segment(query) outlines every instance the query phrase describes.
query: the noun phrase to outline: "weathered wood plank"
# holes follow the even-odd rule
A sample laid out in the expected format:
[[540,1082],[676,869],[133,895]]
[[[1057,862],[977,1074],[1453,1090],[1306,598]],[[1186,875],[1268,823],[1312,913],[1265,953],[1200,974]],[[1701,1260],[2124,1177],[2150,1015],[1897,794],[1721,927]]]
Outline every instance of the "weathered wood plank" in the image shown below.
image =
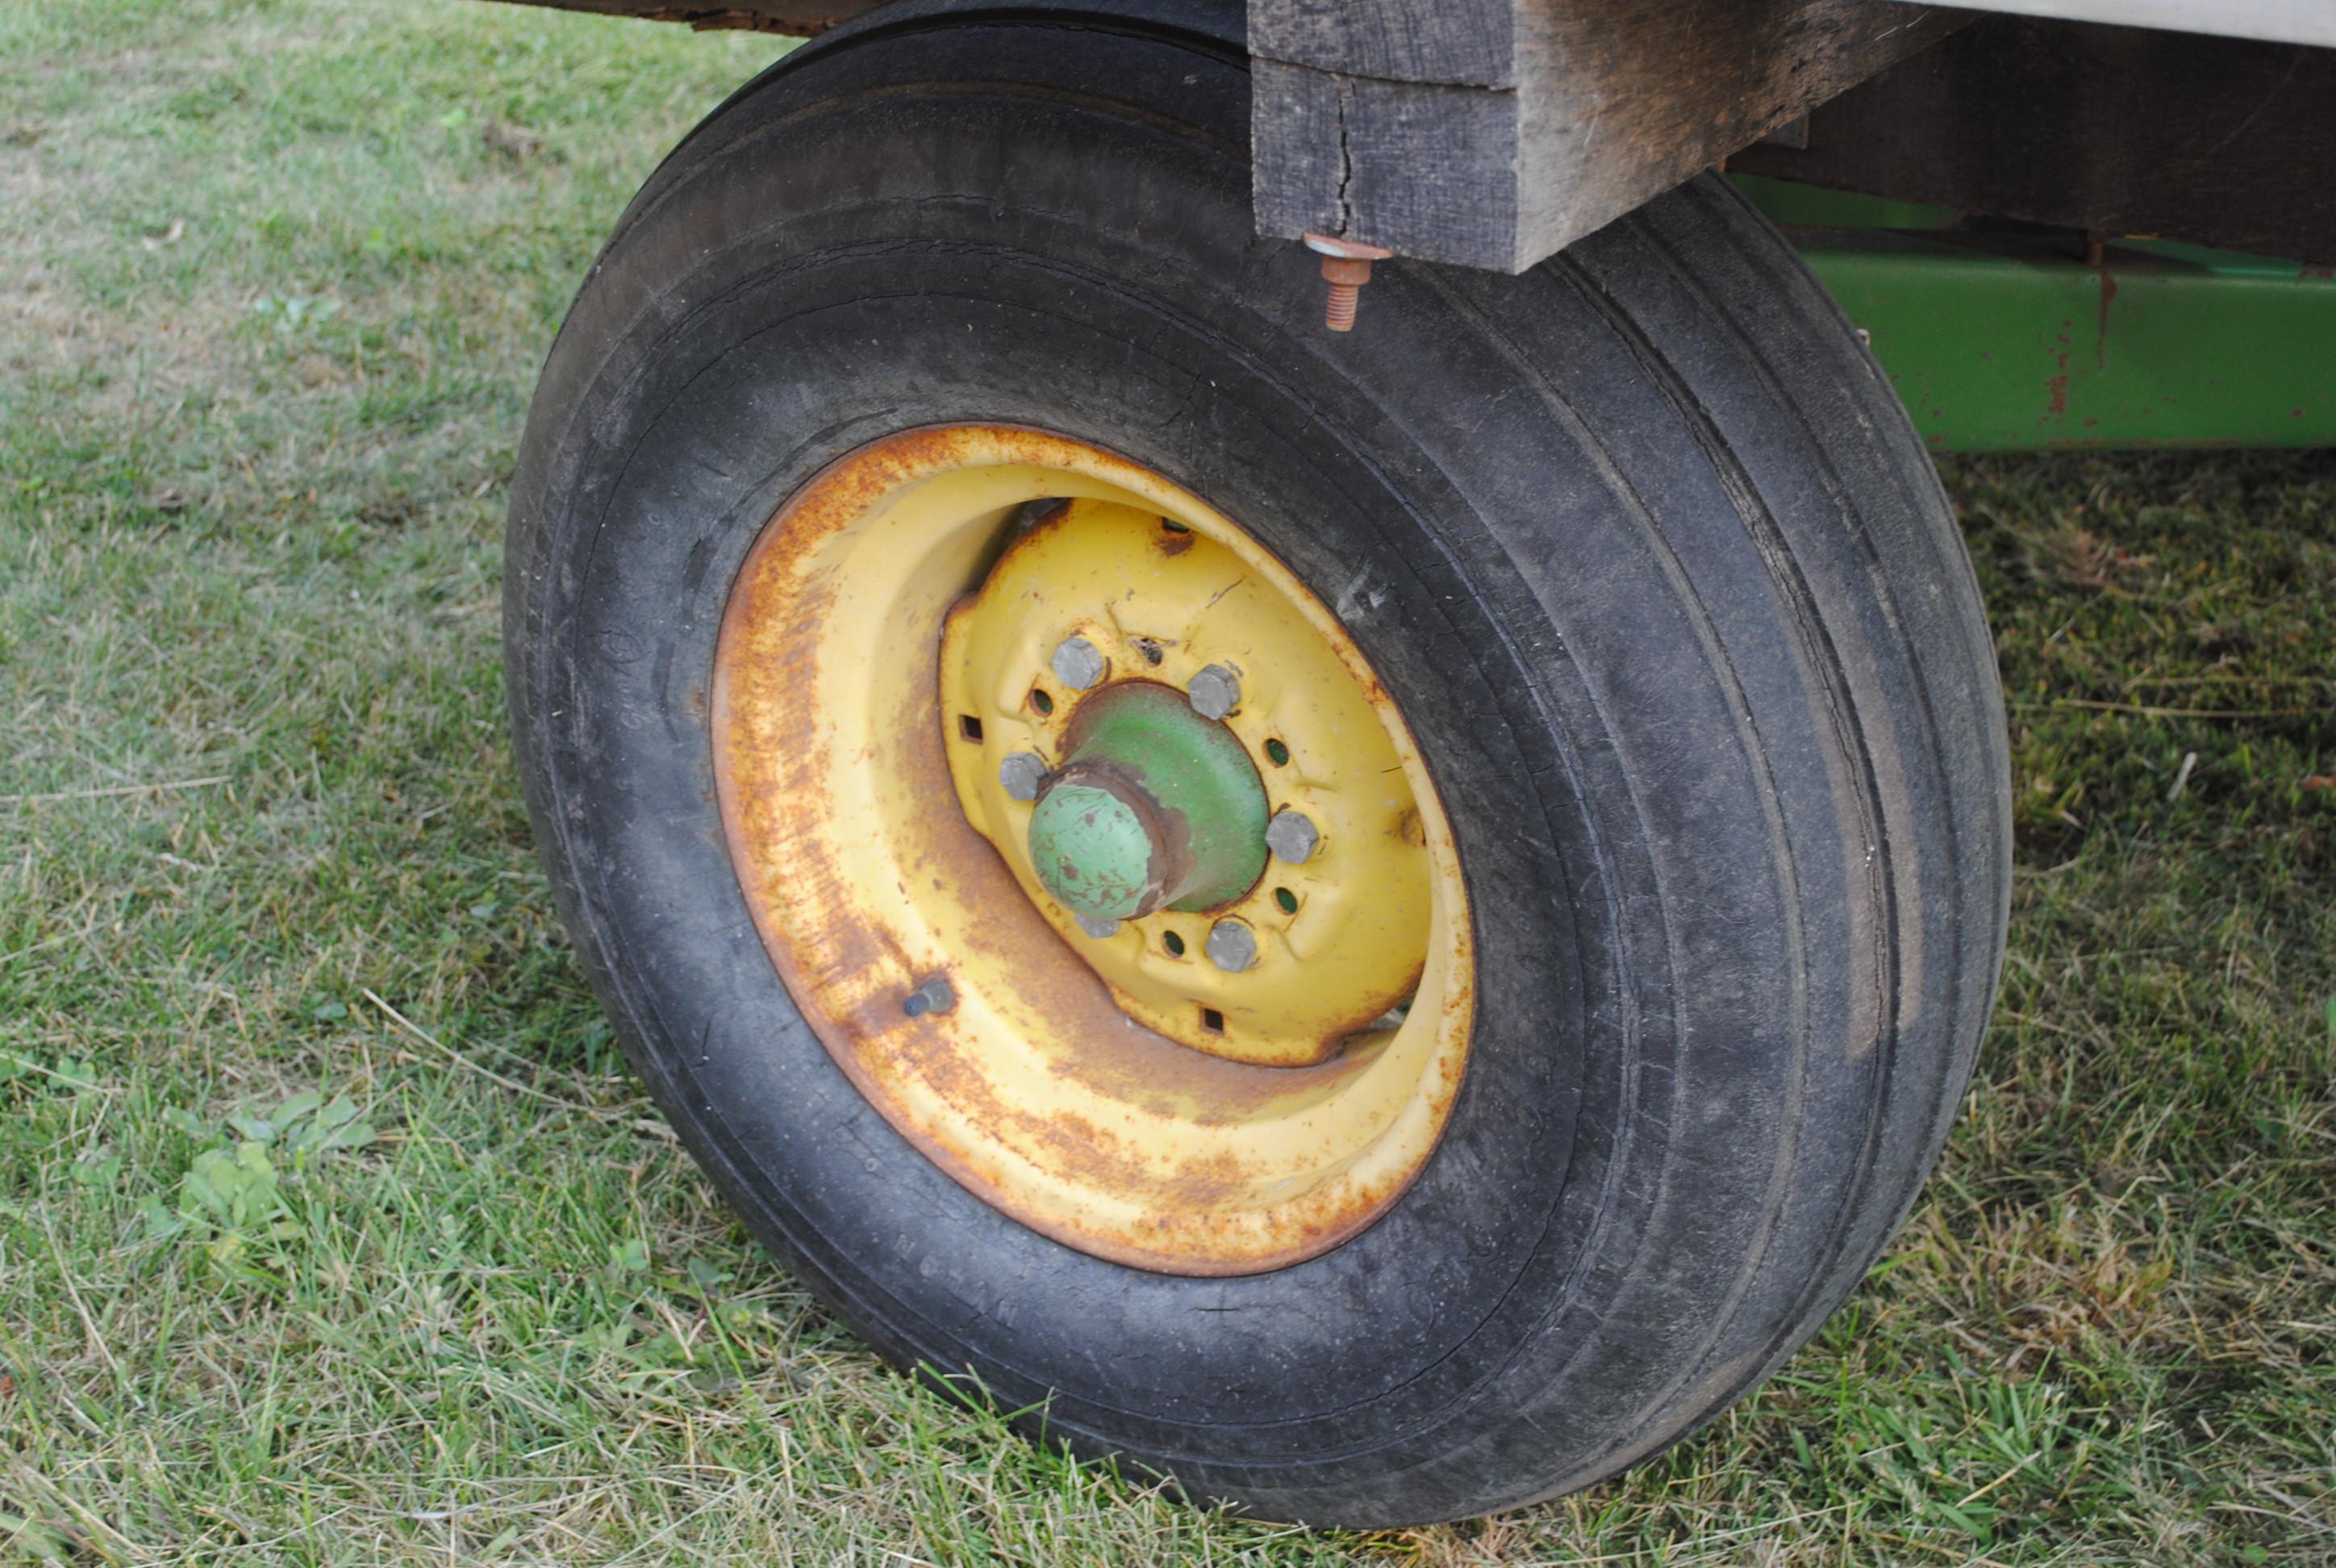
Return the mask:
[[[1959,25],[1968,18],[1878,0],[1387,0],[1330,8],[1319,0],[1251,0],[1251,51],[1261,55],[1253,84],[1257,219],[1264,233],[1329,232],[1426,258],[1519,271]],[[1448,26],[1465,44],[1437,44],[1436,30]],[[1432,69],[1462,73],[1458,79],[1419,79]],[[1491,58],[1505,27],[1508,58]]]
[[1995,12],[2317,45],[2336,45],[2336,5],[2327,0],[1937,0],[1941,4]]
[[2325,264],[2336,255],[2336,50],[1996,15],[1843,95],[1812,114],[1805,149],[1754,146],[1730,161],[1732,169],[2110,235],[2152,235]]
[[[1498,236],[1504,215],[1516,211],[1519,122],[1513,92],[1353,76],[1256,58],[1252,63],[1252,124],[1255,147],[1254,210],[1260,232],[1286,236],[1314,232],[1342,234],[1380,244],[1355,228],[1355,214],[1401,213],[1406,233],[1423,236]],[[1433,259],[1470,259],[1422,243],[1403,253]]]
[[1502,87],[1515,86],[1514,8],[1507,4],[1478,4],[1472,0],[1253,0],[1249,8],[1248,45],[1252,56],[1348,74],[1399,81]]

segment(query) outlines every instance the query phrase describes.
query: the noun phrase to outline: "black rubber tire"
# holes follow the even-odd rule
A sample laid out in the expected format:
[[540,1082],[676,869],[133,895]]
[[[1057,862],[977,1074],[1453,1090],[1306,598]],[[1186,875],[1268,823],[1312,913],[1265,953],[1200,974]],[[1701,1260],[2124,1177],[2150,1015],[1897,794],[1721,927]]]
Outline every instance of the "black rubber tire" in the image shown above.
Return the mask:
[[[972,1373],[1007,1407],[1046,1403],[1046,1431],[1276,1518],[1378,1526],[1475,1514],[1586,1485],[1669,1445],[1753,1387],[1847,1296],[1911,1205],[1964,1087],[2000,965],[2010,873],[2007,743],[1990,647],[1970,566],[1931,463],[1871,357],[1777,233],[1718,179],[1700,179],[1517,278],[1401,262],[1380,267],[1351,336],[1324,332],[1315,258],[1251,231],[1247,82],[1238,6],[938,6],[910,3],[802,50],[725,103],[655,174],[592,270],[544,369],[515,480],[505,581],[510,699],[528,799],[563,916],[634,1061],[684,1140],[762,1239],[891,1361]],[[704,701],[723,600],[745,550],[784,496],[839,453],[898,429],[960,420],[1028,423],[1119,451],[1208,499],[1262,538],[1338,609],[1420,736],[1459,840],[1479,943],[1477,1031],[1445,1141],[1412,1190],[1362,1236],[1309,1262],[1245,1279],[1177,1278],[1104,1262],[1026,1231],[931,1167],[861,1098],[799,1018],[756,938],[722,843]]]

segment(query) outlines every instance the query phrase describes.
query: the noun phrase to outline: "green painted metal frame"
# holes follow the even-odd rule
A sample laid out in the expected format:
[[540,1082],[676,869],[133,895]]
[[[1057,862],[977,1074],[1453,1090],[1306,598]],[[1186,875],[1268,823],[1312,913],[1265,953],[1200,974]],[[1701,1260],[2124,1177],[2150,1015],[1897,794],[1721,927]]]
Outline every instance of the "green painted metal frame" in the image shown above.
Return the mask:
[[1954,212],[1740,175],[1737,181],[1786,231],[1874,348],[1926,441],[1937,451],[2007,451],[2064,447],[2336,446],[2336,276],[2328,268],[2147,239],[2114,239],[2087,254],[2081,240],[2058,234],[1957,228]]

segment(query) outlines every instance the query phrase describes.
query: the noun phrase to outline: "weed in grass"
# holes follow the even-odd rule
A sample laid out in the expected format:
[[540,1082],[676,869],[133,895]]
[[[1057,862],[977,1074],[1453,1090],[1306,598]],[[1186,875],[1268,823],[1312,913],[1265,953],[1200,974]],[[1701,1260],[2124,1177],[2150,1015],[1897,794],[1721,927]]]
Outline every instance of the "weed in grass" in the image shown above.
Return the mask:
[[1770,1385],[1704,1433],[1615,1484],[1494,1522],[1371,1535],[1309,1534],[1189,1509],[1140,1482],[1010,1437],[1000,1417],[888,1372],[740,1233],[627,1076],[553,920],[502,743],[495,616],[501,492],[534,369],[599,239],[660,152],[779,44],[462,0],[47,0],[0,9],[0,1553],[96,1562],[671,1561],[1038,1563],[2302,1563],[2336,1560],[2336,464],[2316,457],[1970,459],[1948,472],[1993,614],[2014,726],[2019,863],[2003,1006],[1938,1178],[1868,1285]]

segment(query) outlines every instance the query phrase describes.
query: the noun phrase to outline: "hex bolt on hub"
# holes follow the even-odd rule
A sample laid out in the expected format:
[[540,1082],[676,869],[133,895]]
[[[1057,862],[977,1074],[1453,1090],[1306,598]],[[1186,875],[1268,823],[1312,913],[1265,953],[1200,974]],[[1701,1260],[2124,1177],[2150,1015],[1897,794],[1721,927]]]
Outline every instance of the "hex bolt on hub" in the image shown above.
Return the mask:
[[1193,710],[1204,718],[1220,721],[1239,706],[1241,693],[1239,679],[1231,670],[1222,665],[1211,664],[1196,674],[1189,684],[1187,695]]
[[1227,920],[1216,922],[1212,928],[1204,944],[1204,950],[1219,969],[1237,974],[1251,968],[1259,959],[1256,937],[1247,926],[1236,920]]
[[1075,911],[1074,919],[1086,935],[1096,940],[1104,940],[1117,935],[1123,923],[1116,920],[1096,919]]
[[1310,858],[1320,841],[1319,831],[1309,817],[1294,810],[1285,809],[1276,813],[1269,823],[1264,835],[1267,846],[1278,859],[1292,864],[1303,863]]
[[955,1000],[953,990],[946,979],[935,977],[905,997],[902,1005],[902,1012],[911,1018],[949,1010]]
[[1010,798],[1025,803],[1036,800],[1047,769],[1044,759],[1035,753],[1027,751],[1011,754],[1001,762],[998,773],[999,782]]
[[1346,332],[1353,330],[1360,288],[1371,279],[1373,262],[1390,258],[1394,253],[1386,248],[1310,232],[1303,236],[1304,244],[1322,257],[1321,275],[1329,286],[1325,308],[1325,326],[1332,331]]
[[1084,691],[1101,682],[1107,669],[1107,663],[1101,650],[1083,636],[1076,635],[1064,640],[1054,651],[1050,659],[1050,667],[1059,680],[1073,689]]

